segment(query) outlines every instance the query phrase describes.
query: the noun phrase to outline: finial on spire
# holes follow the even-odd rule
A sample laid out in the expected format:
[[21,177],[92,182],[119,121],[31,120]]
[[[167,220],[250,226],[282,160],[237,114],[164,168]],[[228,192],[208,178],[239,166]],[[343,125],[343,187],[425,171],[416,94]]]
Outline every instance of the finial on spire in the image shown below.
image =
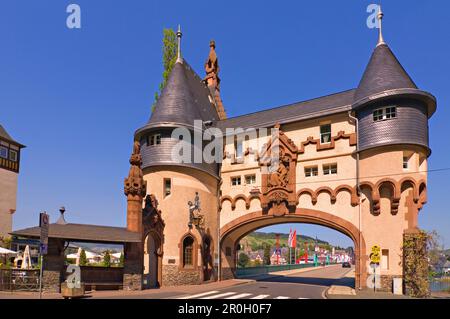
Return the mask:
[[178,43],[177,54],[177,58],[176,62],[178,62],[182,63],[181,52],[181,40],[182,34],[180,25],[178,25],[178,30],[176,34],[177,35]]
[[384,16],[383,11],[382,13],[381,5],[378,6],[378,11],[377,18],[379,21],[379,38],[377,46],[384,44],[385,44],[384,39],[382,33],[382,20]]

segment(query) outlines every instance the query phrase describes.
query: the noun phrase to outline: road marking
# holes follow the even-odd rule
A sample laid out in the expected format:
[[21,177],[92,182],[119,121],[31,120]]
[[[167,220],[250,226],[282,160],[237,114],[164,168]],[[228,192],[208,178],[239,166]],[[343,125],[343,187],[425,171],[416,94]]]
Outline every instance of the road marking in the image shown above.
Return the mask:
[[290,299],[290,297],[283,296],[279,296],[275,298],[273,299]]
[[253,294],[250,293],[244,293],[236,295],[235,295],[224,299],[237,299],[244,298]]
[[311,298],[299,297],[301,298],[297,298],[300,299],[309,299]]
[[218,294],[216,295],[208,296],[200,298],[201,299],[217,299],[221,298],[235,294],[237,293],[235,292],[227,292],[225,293]]
[[186,297],[180,297],[176,299],[191,299],[204,296],[218,293],[220,291],[207,291],[209,292],[200,293],[195,295],[191,295]]
[[263,295],[258,295],[250,299],[264,299],[270,296],[268,295],[267,295],[261,294]]

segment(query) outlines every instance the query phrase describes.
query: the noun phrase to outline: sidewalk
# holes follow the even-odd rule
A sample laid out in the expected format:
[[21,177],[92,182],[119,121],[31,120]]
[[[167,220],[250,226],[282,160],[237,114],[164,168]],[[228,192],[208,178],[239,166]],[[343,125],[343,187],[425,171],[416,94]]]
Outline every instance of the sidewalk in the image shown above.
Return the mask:
[[[116,290],[94,291],[87,291],[84,298],[153,298],[166,298],[170,296],[198,293],[207,290],[218,290],[238,285],[254,282],[254,280],[248,279],[231,279],[218,282],[213,282],[200,285],[173,286],[169,287],[163,287],[156,289],[151,289],[138,291]],[[10,292],[0,291],[0,299],[39,299],[39,292]],[[42,299],[63,299],[60,293],[42,293]]]
[[[348,293],[347,291],[341,290],[341,286],[331,286],[325,293],[327,299],[411,299],[411,297],[403,295],[394,295],[393,293],[385,292],[375,292],[371,289],[356,290],[352,289],[354,293]],[[347,288],[349,287],[344,287]]]

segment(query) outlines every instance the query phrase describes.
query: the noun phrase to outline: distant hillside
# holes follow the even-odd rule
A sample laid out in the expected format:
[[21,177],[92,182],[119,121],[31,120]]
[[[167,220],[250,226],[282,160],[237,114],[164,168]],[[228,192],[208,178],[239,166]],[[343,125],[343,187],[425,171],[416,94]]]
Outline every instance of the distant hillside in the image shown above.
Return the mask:
[[[268,233],[262,232],[253,232],[243,238],[240,242],[242,246],[248,246],[254,251],[261,249],[263,249],[264,245],[269,245],[270,247],[274,247],[276,243],[276,233],[272,232]],[[303,244],[304,242],[312,244],[315,243],[316,239],[309,236],[301,235],[297,235],[297,245]],[[279,234],[280,238],[279,242],[281,247],[287,247],[288,240],[289,234]],[[332,247],[328,242],[317,238],[317,242],[319,246]]]
[[112,253],[118,252],[122,252],[123,250],[122,246],[120,245],[109,244],[91,243],[74,243],[71,246],[81,247],[82,249],[93,252],[98,254],[102,254],[104,251],[108,250],[114,252]]

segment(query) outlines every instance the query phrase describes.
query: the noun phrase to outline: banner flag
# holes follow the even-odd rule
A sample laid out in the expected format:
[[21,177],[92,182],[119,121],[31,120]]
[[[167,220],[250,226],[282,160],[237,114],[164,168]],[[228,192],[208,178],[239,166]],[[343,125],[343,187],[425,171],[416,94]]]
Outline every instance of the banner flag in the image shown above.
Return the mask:
[[295,248],[297,245],[297,239],[296,241],[297,234],[295,229],[292,235],[291,246],[293,248]]

